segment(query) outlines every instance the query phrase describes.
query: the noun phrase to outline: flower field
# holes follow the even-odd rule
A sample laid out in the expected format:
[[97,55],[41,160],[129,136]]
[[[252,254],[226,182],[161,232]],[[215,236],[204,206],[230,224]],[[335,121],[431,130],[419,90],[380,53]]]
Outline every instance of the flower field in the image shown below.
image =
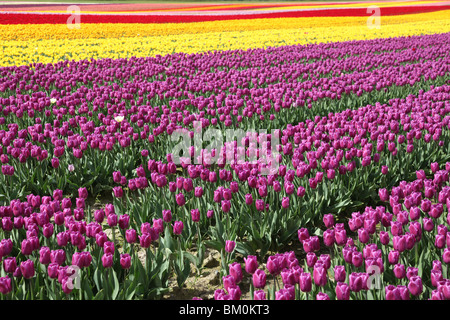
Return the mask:
[[175,287],[182,291],[187,281],[210,272],[207,260],[215,253],[218,283],[210,285],[209,292],[197,292],[187,299],[246,300],[450,300],[450,1],[306,2],[80,4],[68,11],[70,4],[0,2],[0,146],[0,300],[132,300],[165,299]]

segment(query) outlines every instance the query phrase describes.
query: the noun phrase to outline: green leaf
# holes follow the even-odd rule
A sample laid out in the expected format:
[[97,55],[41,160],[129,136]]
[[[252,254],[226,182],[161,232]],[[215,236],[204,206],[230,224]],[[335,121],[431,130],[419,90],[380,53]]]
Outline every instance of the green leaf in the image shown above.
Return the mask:
[[188,259],[192,264],[197,265],[198,261],[197,257],[196,257],[190,253],[188,252],[184,252],[184,257]]
[[174,266],[175,267],[175,271],[177,275],[177,283],[180,289],[188,277],[190,273],[190,265],[188,260],[183,260],[180,267],[176,262]]
[[98,291],[99,291],[103,288],[102,287],[100,284],[101,282],[99,278],[99,274],[98,269],[99,271],[98,267],[95,271],[93,276],[94,282]]
[[112,269],[113,280],[114,284],[113,285],[113,289],[114,287],[112,294],[112,300],[116,300],[117,297],[119,292],[120,287],[116,272],[113,270]]
[[207,240],[203,242],[207,247],[212,248],[218,251],[221,251],[224,247],[224,246],[220,241],[214,240]]
[[247,243],[241,242],[237,242],[236,245],[236,251],[246,256],[251,255],[256,253],[251,246]]
[[104,294],[103,289],[101,290],[97,293],[93,299],[94,300],[103,300],[103,298]]
[[165,230],[164,239],[161,239],[163,243],[165,248],[170,249],[171,252],[174,252],[175,250],[175,244],[171,235],[170,230],[168,226],[166,226]]
[[86,300],[92,300],[93,298],[93,293],[91,288],[88,282],[83,280],[80,291],[81,290],[83,290],[84,294]]
[[139,282],[136,287],[132,288],[130,288],[127,292],[126,296],[126,300],[131,300],[134,296],[135,295],[137,290],[140,289],[141,285]]

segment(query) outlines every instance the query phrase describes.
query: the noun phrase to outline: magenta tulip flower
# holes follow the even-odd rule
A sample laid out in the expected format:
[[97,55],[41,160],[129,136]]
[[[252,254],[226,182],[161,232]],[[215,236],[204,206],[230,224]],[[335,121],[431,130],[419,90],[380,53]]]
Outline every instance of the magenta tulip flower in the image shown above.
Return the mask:
[[423,292],[423,288],[422,279],[418,276],[413,276],[409,279],[408,288],[408,289],[413,296],[418,296]]
[[258,266],[257,257],[253,255],[248,255],[248,256],[244,258],[245,264],[245,271],[250,274],[252,274],[257,270]]
[[350,296],[350,287],[344,282],[338,282],[336,285],[335,291],[336,293],[336,299],[339,300],[349,300]]
[[261,269],[257,269],[253,274],[252,278],[253,282],[253,285],[255,288],[262,289],[265,287],[266,283],[266,279],[267,277],[265,272]]

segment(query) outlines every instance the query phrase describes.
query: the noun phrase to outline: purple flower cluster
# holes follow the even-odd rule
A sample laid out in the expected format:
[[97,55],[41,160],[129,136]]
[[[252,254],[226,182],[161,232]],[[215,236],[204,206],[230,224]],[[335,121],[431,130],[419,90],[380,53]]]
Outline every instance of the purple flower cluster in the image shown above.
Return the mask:
[[[332,214],[326,214],[323,218],[325,229],[321,241],[331,250],[331,254],[320,253],[319,236],[310,236],[307,228],[298,229],[298,240],[307,256],[301,264],[293,251],[269,256],[265,265],[265,270],[258,268],[257,256],[245,257],[245,270],[251,277],[252,285],[256,290],[252,299],[267,299],[267,276],[281,277],[283,285],[271,299],[288,300],[309,296],[301,294],[315,293],[317,300],[326,299],[348,300],[364,299],[408,300],[414,297],[435,300],[450,300],[449,289],[450,281],[446,269],[450,262],[450,215],[448,211],[450,207],[450,163],[446,163],[444,167],[440,167],[438,163],[432,163],[427,175],[423,169],[416,172],[417,179],[410,182],[403,181],[389,191],[383,189],[389,199],[384,206],[366,207],[364,212],[354,212],[347,224],[335,222],[336,217]],[[235,276],[230,265],[230,275],[225,277],[228,281]],[[334,291],[331,297],[322,290]],[[428,267],[428,259],[435,259]],[[239,282],[244,277],[239,272]],[[225,296],[219,296],[215,298],[221,299]],[[231,294],[225,297],[232,299]],[[235,262],[232,269],[236,269]]]

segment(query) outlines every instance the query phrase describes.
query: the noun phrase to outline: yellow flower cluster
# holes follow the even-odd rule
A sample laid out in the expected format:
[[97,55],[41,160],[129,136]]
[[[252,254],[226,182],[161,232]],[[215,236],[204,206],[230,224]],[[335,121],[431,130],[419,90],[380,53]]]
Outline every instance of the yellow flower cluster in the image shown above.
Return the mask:
[[274,47],[285,45],[357,40],[450,32],[450,10],[430,13],[381,17],[380,29],[368,28],[368,17],[337,17],[332,19],[325,17],[303,18],[284,18],[220,21],[172,24],[83,24],[81,19],[81,29],[70,29],[65,25],[46,24],[38,25],[7,25],[0,28],[0,47],[3,53],[0,57],[0,66],[22,65],[36,62],[51,63],[63,60],[80,60],[85,59],[141,57],[170,54],[177,52],[193,53],[210,51]]
[[[329,8],[366,8],[369,6],[376,6],[382,8],[392,7],[396,7],[400,5],[404,6],[423,5],[438,4],[443,1],[404,1],[400,2],[393,1],[389,2],[383,1],[385,2],[374,2],[360,3],[362,2],[354,3],[333,4],[311,5],[294,6],[290,6],[282,7],[284,6],[277,7],[277,10],[285,10],[306,9]],[[253,10],[257,11],[263,11],[270,10],[270,8],[262,8]]]

